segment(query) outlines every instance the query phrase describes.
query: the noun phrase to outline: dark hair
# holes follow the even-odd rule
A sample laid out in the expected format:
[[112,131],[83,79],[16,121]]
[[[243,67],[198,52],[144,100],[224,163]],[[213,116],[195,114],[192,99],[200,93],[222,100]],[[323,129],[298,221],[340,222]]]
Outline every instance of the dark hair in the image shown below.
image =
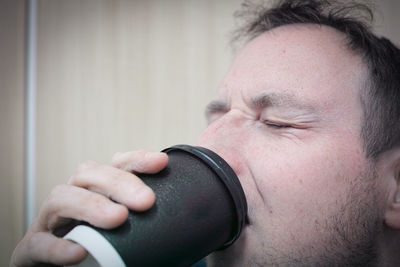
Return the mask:
[[239,40],[247,37],[248,41],[269,30],[283,25],[305,23],[309,23],[329,26],[336,29],[345,34],[350,49],[357,52],[363,59],[369,71],[369,76],[364,89],[360,95],[363,112],[361,135],[364,145],[365,153],[368,158],[375,159],[381,153],[400,144],[400,50],[386,38],[376,36],[369,25],[373,22],[373,13],[371,8],[364,4],[347,1],[346,4],[327,0],[284,0],[279,2],[274,6],[269,8],[246,1],[243,5],[243,9],[235,14],[236,16],[247,20],[246,24],[235,32],[233,40]]

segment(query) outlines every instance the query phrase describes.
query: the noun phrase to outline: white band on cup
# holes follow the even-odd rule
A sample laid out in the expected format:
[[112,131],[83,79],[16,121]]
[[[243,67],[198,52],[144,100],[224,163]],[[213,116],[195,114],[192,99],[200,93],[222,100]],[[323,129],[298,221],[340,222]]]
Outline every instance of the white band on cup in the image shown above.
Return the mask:
[[84,225],[78,225],[73,229],[66,235],[63,237],[66,239],[71,240],[81,245],[87,250],[90,255],[87,256],[84,261],[74,266],[89,267],[101,266],[102,267],[127,267],[118,253],[115,249],[102,235],[92,228]]

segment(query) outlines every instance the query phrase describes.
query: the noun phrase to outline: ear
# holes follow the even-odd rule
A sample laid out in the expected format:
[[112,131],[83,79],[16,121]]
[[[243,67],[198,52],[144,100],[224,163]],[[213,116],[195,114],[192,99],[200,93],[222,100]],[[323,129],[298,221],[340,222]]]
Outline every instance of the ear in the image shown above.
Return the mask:
[[384,178],[386,183],[388,192],[387,197],[388,195],[384,217],[384,220],[387,226],[393,229],[400,229],[400,148],[398,147],[385,152],[379,157],[378,164],[378,171],[381,177]]

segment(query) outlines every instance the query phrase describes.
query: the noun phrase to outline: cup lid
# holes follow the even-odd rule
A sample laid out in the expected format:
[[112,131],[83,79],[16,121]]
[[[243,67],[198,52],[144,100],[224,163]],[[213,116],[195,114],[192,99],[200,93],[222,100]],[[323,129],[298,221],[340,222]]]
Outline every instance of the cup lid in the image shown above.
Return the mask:
[[206,164],[214,171],[224,184],[227,188],[232,198],[236,209],[237,221],[236,231],[232,238],[228,241],[219,249],[223,249],[231,245],[240,235],[245,223],[247,214],[247,204],[244,192],[238,178],[232,169],[229,165],[224,159],[214,152],[210,150],[203,147],[186,145],[176,145],[165,149],[161,152],[169,153],[168,152],[176,150],[184,151],[191,154],[195,156],[201,160]]

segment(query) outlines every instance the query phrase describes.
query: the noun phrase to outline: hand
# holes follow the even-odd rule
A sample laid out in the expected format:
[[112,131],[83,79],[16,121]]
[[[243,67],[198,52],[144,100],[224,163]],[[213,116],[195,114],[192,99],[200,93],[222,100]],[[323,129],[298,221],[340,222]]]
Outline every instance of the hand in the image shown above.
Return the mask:
[[157,173],[167,165],[168,158],[165,153],[143,151],[118,153],[114,156],[111,165],[103,165],[90,161],[80,164],[77,170],[67,184],[56,186],[52,191],[40,210],[38,217],[32,224],[24,237],[19,243],[15,249],[11,259],[10,266],[35,266],[45,263],[60,265],[68,265],[75,264],[83,260],[87,254],[86,250],[80,245],[68,240],[62,239],[58,233],[61,226],[62,227],[77,221],[85,221],[100,228],[109,229],[117,227],[127,219],[128,209],[143,211],[149,209],[155,202],[154,192],[139,179],[134,173]]

